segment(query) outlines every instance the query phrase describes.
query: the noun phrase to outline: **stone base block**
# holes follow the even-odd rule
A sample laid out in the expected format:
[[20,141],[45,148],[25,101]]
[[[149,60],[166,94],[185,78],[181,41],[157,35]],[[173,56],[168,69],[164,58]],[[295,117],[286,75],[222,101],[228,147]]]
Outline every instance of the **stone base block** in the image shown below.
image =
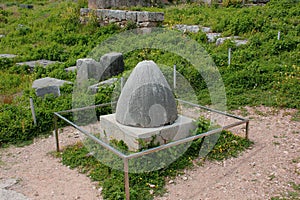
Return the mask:
[[109,114],[111,115],[100,116],[100,138],[108,142],[113,139],[115,139],[119,141],[122,140],[126,143],[131,151],[136,151],[144,147],[151,142],[158,143],[161,145],[184,138],[188,137],[196,128],[195,120],[184,116],[179,115],[177,120],[172,124],[161,127],[155,128],[143,128],[127,126],[121,124],[116,121],[115,114]]

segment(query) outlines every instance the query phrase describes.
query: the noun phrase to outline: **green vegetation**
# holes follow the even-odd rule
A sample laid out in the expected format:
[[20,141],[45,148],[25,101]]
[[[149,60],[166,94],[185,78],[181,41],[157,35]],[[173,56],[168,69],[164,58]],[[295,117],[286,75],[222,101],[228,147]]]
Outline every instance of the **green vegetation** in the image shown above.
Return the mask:
[[290,183],[293,189],[294,190],[288,191],[287,190],[286,194],[283,194],[279,196],[273,197],[272,196],[271,200],[299,200],[300,198],[300,184],[297,184],[293,182]]
[[[0,147],[12,144],[21,144],[38,136],[49,133],[53,128],[53,112],[72,108],[72,86],[66,85],[61,89],[61,97],[55,98],[50,95],[43,98],[37,97],[31,88],[31,84],[35,79],[48,76],[67,80],[75,81],[76,73],[65,73],[65,68],[75,65],[77,59],[86,57],[90,51],[100,43],[111,36],[134,27],[131,23],[126,28],[121,28],[113,24],[103,27],[92,21],[86,25],[79,24],[79,8],[87,5],[86,0],[70,1],[24,0],[18,1],[8,0],[0,5],[0,34],[6,36],[0,38],[0,52],[19,55],[13,59],[0,59]],[[235,109],[247,105],[251,106],[260,105],[300,109],[300,70],[299,61],[300,37],[299,4],[297,0],[273,0],[264,7],[240,7],[240,0],[225,0],[223,7],[192,4],[172,5],[159,8],[132,8],[138,10],[160,11],[165,12],[165,18],[164,27],[169,28],[176,24],[195,24],[211,27],[213,31],[220,32],[224,36],[238,36],[249,39],[248,45],[236,47],[232,41],[227,41],[219,46],[208,42],[205,33],[183,33],[183,37],[189,37],[200,43],[212,57],[222,76],[227,95],[227,102],[229,109]],[[87,172],[93,180],[97,180],[103,188],[103,196],[108,199],[123,199],[124,195],[123,186],[123,174],[102,164],[92,156],[88,156],[88,151],[80,144],[67,148],[62,156],[63,162],[73,168],[78,166],[82,172]],[[198,156],[201,140],[193,141],[188,151],[168,168],[152,172],[140,174],[130,174],[131,194],[132,199],[151,199],[150,190],[156,195],[163,193],[164,177],[173,177],[183,168],[192,164],[192,160]],[[210,100],[206,85],[198,72],[194,70],[189,62],[172,53],[148,49],[142,49],[125,54],[125,69],[130,70],[140,61],[147,59],[170,66],[177,65],[179,72],[185,76],[195,90],[201,104],[210,104]],[[208,154],[207,159],[220,160],[233,156],[237,156],[239,152],[248,147],[251,143],[228,132],[222,132],[218,142],[212,152]],[[37,59],[47,59],[61,62],[45,68],[38,67],[31,73],[28,66],[16,67],[15,62],[28,61]],[[102,88],[95,96],[95,104],[109,102],[113,88]],[[34,99],[38,124],[34,126],[29,106],[29,96]],[[232,48],[232,57],[231,66],[227,65],[227,56],[228,48]],[[97,108],[97,115],[111,112],[111,108]],[[34,9],[19,8],[22,3],[34,4]],[[299,197],[299,185],[291,196]],[[120,141],[114,141],[115,146],[122,145],[122,150],[127,150]],[[299,110],[292,119],[299,120]],[[281,31],[281,39],[277,39],[277,32]],[[150,184],[156,186],[150,189]]]
[[[102,194],[105,199],[125,199],[124,186],[124,174],[123,172],[109,167],[103,164],[89,153],[88,149],[81,143],[75,144],[77,145],[66,147],[66,148],[61,155],[63,163],[71,168],[78,168],[80,172],[85,173],[94,181],[99,181],[99,186],[103,188]],[[131,199],[153,199],[153,196],[161,195],[165,192],[164,187],[165,183],[165,179],[172,178],[177,175],[182,173],[183,169],[189,166],[193,166],[193,160],[199,157],[199,152],[201,148],[205,148],[201,138],[193,142],[184,154],[177,159],[177,160],[167,167],[156,171],[140,173],[130,173],[130,191]],[[220,135],[220,137],[213,150],[204,158],[210,160],[218,160],[220,161],[229,157],[235,157],[242,151],[251,146],[252,142],[243,138],[237,136],[224,130]],[[199,134],[208,130],[208,124],[203,119],[199,119],[197,134]],[[128,148],[124,142],[112,140],[113,146],[123,152],[127,152]],[[163,155],[168,157],[173,154],[170,152],[163,152]],[[135,161],[134,166],[139,165],[139,161]]]

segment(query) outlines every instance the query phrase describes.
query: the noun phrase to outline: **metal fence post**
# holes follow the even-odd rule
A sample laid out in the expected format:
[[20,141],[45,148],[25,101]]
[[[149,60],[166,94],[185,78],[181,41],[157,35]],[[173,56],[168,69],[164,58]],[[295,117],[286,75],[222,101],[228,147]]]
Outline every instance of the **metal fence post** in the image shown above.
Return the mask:
[[33,118],[34,125],[37,125],[37,121],[36,118],[34,105],[32,97],[30,97],[30,106],[32,114],[32,118]]
[[58,122],[58,118],[54,113],[54,129],[55,133],[56,147],[56,151],[59,152],[60,151],[59,144],[58,128],[58,125],[57,120]]
[[173,88],[176,89],[176,65],[174,65],[173,68]]
[[126,200],[130,200],[130,190],[129,181],[129,177],[128,162],[128,158],[124,158],[124,176],[125,190]]
[[231,65],[231,48],[229,48],[228,51],[228,65]]

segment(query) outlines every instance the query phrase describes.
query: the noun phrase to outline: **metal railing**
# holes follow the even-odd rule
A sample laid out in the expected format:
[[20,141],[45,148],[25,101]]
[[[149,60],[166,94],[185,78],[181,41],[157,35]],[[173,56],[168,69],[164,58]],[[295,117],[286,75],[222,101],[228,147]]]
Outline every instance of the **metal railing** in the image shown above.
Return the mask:
[[178,102],[184,103],[195,108],[200,108],[208,111],[239,120],[240,121],[225,125],[220,127],[200,134],[191,136],[181,139],[165,144],[139,152],[134,153],[130,154],[125,154],[116,149],[112,146],[104,142],[89,132],[80,127],[68,119],[63,116],[62,115],[67,113],[89,109],[102,107],[109,106],[116,103],[116,102],[90,106],[86,107],[68,110],[57,112],[54,113],[54,124],[56,144],[56,149],[58,153],[60,150],[59,142],[58,125],[58,118],[63,120],[95,142],[111,152],[116,155],[123,160],[124,170],[124,184],[125,188],[126,200],[130,200],[129,181],[129,167],[128,163],[130,159],[137,158],[172,147],[189,142],[193,141],[197,139],[206,137],[214,134],[219,133],[224,130],[244,124],[246,125],[245,137],[248,139],[249,131],[249,119],[238,116],[217,110],[213,109],[186,101],[177,99]]

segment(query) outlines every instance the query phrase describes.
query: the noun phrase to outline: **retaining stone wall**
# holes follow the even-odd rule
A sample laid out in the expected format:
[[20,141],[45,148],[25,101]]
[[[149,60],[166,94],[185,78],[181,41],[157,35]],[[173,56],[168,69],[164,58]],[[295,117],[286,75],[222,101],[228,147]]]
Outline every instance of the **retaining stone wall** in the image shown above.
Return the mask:
[[98,23],[102,25],[106,25],[110,23],[116,23],[122,26],[126,25],[129,21],[134,22],[139,27],[154,27],[156,26],[164,20],[164,13],[158,12],[136,11],[119,10],[101,9],[81,8],[80,13],[80,17],[81,23],[87,23],[91,17],[95,16],[98,22]]

